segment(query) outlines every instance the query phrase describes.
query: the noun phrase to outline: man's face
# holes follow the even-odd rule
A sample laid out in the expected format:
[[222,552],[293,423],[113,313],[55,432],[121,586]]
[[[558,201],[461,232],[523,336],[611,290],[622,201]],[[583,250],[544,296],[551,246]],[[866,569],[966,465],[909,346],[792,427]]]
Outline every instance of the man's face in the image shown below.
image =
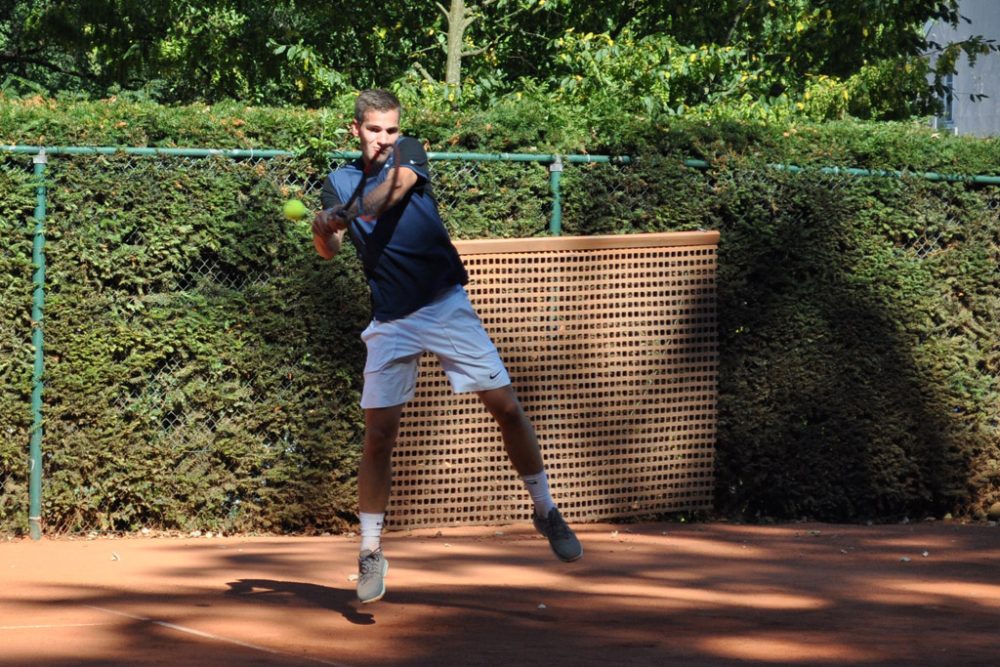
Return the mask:
[[372,109],[367,111],[361,124],[356,120],[352,122],[351,129],[352,134],[359,138],[364,164],[383,161],[388,158],[389,153],[399,136],[399,127],[400,113],[398,109],[387,111],[380,111]]

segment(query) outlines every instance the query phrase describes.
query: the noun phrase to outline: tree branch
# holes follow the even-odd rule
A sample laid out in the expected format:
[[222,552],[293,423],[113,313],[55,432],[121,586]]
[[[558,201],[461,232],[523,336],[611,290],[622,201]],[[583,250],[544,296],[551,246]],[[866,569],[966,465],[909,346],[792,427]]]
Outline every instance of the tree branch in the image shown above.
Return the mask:
[[410,57],[414,57],[420,54],[429,52],[441,49],[441,45],[436,43],[429,46],[424,47],[413,51],[408,54]]
[[420,62],[414,61],[413,65],[416,70],[430,83],[436,84],[439,83],[423,66]]
[[97,78],[93,73],[66,69],[47,59],[32,57],[17,53],[0,53],[0,62],[4,62],[18,64],[29,64],[38,66],[54,72],[96,82]]
[[739,24],[743,16],[747,10],[752,0],[744,0],[741,8],[737,11],[736,16],[725,40],[725,45],[730,45],[734,37]]

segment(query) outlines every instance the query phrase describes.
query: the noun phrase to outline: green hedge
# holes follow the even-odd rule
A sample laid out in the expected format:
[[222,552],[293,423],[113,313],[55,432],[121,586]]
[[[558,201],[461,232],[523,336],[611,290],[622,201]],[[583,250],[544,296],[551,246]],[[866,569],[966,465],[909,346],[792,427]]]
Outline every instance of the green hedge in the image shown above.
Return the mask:
[[23,530],[27,528],[28,470],[28,447],[32,418],[30,407],[33,362],[31,306],[32,300],[32,240],[35,225],[32,218],[36,198],[30,156],[0,161],[0,274],[3,286],[0,290],[0,428],[0,531]]
[[321,267],[311,250],[305,226],[286,224],[277,214],[284,175],[309,170],[302,162],[236,162],[224,159],[184,160],[142,159],[115,156],[53,160],[48,249],[49,272],[46,317],[46,517],[50,528],[124,530],[145,526],[245,530],[339,529],[349,514],[359,431],[358,386],[363,352],[354,333],[366,319],[364,284],[346,260]]
[[[719,275],[720,383],[716,509],[730,516],[850,520],[981,512],[1000,497],[997,425],[1000,418],[1000,187],[930,182],[919,177],[867,178],[822,174],[821,165],[986,175],[1000,173],[998,142],[940,136],[914,125],[839,124],[789,127],[752,126],[705,118],[670,122],[615,118],[617,142],[580,147],[578,127],[529,104],[467,115],[411,114],[410,130],[433,150],[583,152],[633,155],[633,165],[566,165],[563,233],[586,234],[714,228],[722,232]],[[218,107],[165,108],[124,102],[62,105],[45,100],[0,100],[0,143],[294,148],[302,157],[267,161],[114,156],[52,156],[48,175],[44,518],[48,530],[135,530],[139,528],[300,531],[342,529],[354,520],[353,480],[363,428],[358,401],[364,352],[357,335],[368,317],[368,295],[352,252],[326,264],[314,257],[306,228],[280,219],[280,201],[296,192],[315,204],[315,182],[327,171],[326,152],[349,147],[343,113]],[[2,169],[0,272],[11,277],[0,297],[3,392],[0,396],[0,532],[26,530],[26,452],[29,428],[32,183],[29,157],[7,155]],[[544,235],[549,214],[548,175],[543,164],[434,163],[445,218],[457,238]],[[708,160],[708,171],[683,167],[686,157]],[[793,174],[767,165],[795,163],[807,169]]]
[[720,279],[721,403],[719,461],[721,502],[752,515],[882,518],[976,510],[997,494],[994,484],[981,485],[972,479],[995,453],[998,410],[998,298],[997,194],[915,180],[831,178],[766,174],[726,193],[721,211],[725,241]]

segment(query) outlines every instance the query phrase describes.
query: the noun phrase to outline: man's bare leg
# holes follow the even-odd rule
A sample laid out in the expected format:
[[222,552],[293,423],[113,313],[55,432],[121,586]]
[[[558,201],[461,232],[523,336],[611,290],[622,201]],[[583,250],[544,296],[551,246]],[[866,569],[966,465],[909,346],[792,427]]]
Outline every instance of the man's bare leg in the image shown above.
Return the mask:
[[358,475],[358,501],[362,534],[357,592],[360,602],[371,603],[381,599],[385,592],[384,578],[388,570],[388,563],[381,551],[381,534],[391,486],[391,454],[396,442],[403,405],[386,408],[365,409],[366,428],[363,452]]
[[522,478],[534,504],[533,521],[537,530],[546,536],[553,551],[560,559],[567,562],[579,559],[582,555],[582,547],[573,532],[564,521],[551,496],[536,434],[512,388],[508,386],[478,393],[479,397],[499,425],[507,454],[513,466]]
[[358,474],[358,497],[359,511],[365,513],[384,513],[387,508],[391,485],[391,455],[397,439],[401,416],[404,405],[383,408],[371,408],[365,410],[365,423],[366,427],[363,452]]
[[543,471],[543,463],[536,434],[511,386],[511,384],[497,389],[479,392],[478,395],[487,409],[498,423],[507,454],[514,468],[521,476],[538,474]]

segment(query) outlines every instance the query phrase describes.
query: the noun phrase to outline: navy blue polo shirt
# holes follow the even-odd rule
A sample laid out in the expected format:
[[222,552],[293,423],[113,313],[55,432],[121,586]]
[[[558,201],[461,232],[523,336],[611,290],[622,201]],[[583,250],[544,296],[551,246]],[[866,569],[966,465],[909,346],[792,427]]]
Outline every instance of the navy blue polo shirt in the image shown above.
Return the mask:
[[[370,176],[364,187],[364,196],[384,181],[397,160],[401,167],[410,169],[418,175],[418,181],[399,203],[371,222],[356,217],[349,222],[349,235],[361,261],[371,292],[373,316],[375,320],[386,321],[401,318],[428,304],[449,287],[468,283],[467,273],[440,217],[432,192],[426,152],[417,140],[409,137],[400,137],[396,149],[377,174]],[[332,172],[324,182],[321,198],[323,208],[327,209],[346,202],[363,176],[363,163],[359,159]]]

